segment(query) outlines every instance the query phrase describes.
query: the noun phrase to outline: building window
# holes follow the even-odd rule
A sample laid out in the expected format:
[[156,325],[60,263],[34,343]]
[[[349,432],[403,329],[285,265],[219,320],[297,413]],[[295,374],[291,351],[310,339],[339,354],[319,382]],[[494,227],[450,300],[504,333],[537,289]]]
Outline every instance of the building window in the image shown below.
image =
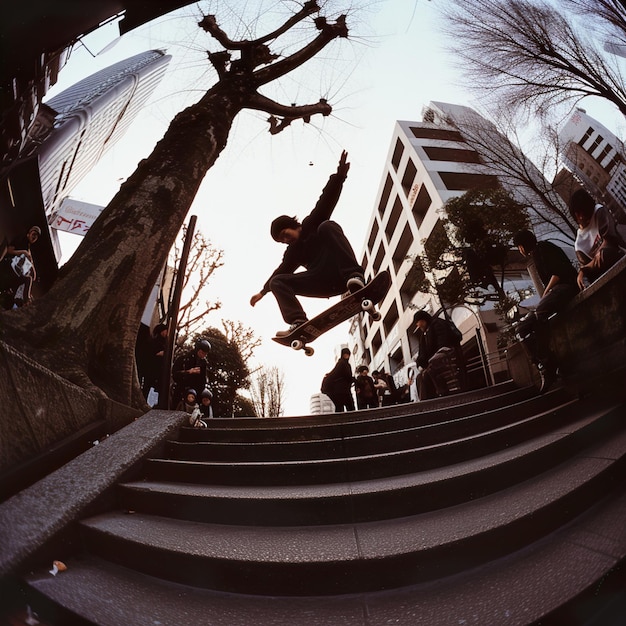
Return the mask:
[[374,244],[379,231],[379,225],[377,220],[374,220],[372,227],[371,233],[368,242],[368,247],[370,254],[372,253]]
[[428,210],[432,203],[432,199],[425,185],[422,183],[412,208],[412,211],[417,227],[420,227],[426,215]]
[[491,175],[457,172],[438,172],[447,190],[466,191],[470,189],[483,188],[495,188],[499,185],[496,175]]
[[400,138],[398,138],[396,144],[392,158],[392,164],[397,172],[404,150],[404,146]]
[[413,243],[414,238],[408,223],[406,223],[401,236],[392,256],[393,263],[396,274],[397,274],[400,267],[404,262]]
[[417,170],[415,165],[411,159],[409,159],[406,167],[404,175],[402,179],[401,184],[406,196],[408,197],[417,173]]
[[424,146],[423,149],[430,160],[437,161],[443,161],[463,163],[482,163],[480,156],[475,150],[469,149],[462,149],[438,147],[430,147]]
[[379,214],[383,217],[388,202],[393,184],[393,182],[390,174],[388,172],[378,209]]
[[380,329],[378,329],[375,334],[373,338],[371,343],[372,351],[372,358],[376,356],[382,345],[382,339]]
[[377,274],[379,270],[383,260],[385,252],[382,241],[378,249],[373,265],[373,274]]
[[589,127],[578,143],[582,147],[586,141],[590,138],[593,133],[593,128]]
[[447,140],[465,143],[465,140],[459,131],[440,128],[424,127],[409,127],[415,138],[423,139]]
[[399,220],[402,213],[402,204],[401,200],[399,196],[397,196],[395,201],[385,229],[385,232],[388,242],[390,241],[394,234]]
[[398,310],[395,300],[390,307],[388,311],[383,320],[383,326],[385,330],[386,335],[388,336],[399,318]]

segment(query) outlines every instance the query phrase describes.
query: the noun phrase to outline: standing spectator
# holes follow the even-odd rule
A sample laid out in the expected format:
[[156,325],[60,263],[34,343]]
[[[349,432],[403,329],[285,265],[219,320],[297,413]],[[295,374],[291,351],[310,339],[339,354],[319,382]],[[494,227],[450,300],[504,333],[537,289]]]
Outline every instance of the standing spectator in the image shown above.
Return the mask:
[[357,368],[357,374],[355,385],[357,404],[358,409],[374,408],[378,407],[378,396],[376,386],[375,388],[373,378],[369,374],[368,366],[362,365]]
[[211,348],[210,343],[205,339],[196,340],[193,350],[189,351],[175,359],[172,369],[172,376],[174,380],[173,402],[178,403],[183,396],[184,390],[190,388],[198,389],[202,390],[209,386],[207,355]]
[[0,289],[5,295],[3,306],[7,309],[24,306],[32,300],[31,291],[32,285],[36,278],[36,273],[30,247],[36,243],[41,235],[41,229],[37,226],[32,226],[25,235],[16,238],[8,243],[5,255],[2,259],[0,270]]
[[354,411],[355,409],[354,399],[351,391],[351,387],[355,380],[352,374],[352,370],[349,361],[351,354],[349,348],[343,348],[341,352],[340,358],[333,369],[329,372],[327,381],[328,389],[325,393],[332,401],[335,407],[335,412]]
[[448,382],[455,378],[462,380],[464,376],[458,372],[464,369],[464,361],[459,339],[454,333],[450,322],[441,318],[431,316],[428,312],[421,310],[414,315],[414,322],[420,335],[418,356],[416,362],[422,369],[417,378],[417,386],[419,398],[424,400],[446,395],[450,392]]
[[616,221],[607,208],[600,204],[596,204],[591,195],[583,189],[579,189],[572,195],[569,205],[570,212],[573,218],[579,226],[575,242],[575,250],[580,266],[577,279],[577,283],[581,291],[585,286],[585,279],[590,283],[596,280],[623,256],[626,245],[618,231]]
[[550,316],[563,310],[578,291],[577,273],[564,251],[553,243],[545,241],[538,242],[533,232],[525,229],[515,234],[513,241],[523,256],[528,259],[528,266],[533,262],[544,288],[535,312],[522,320],[518,327],[517,332],[528,347],[531,358],[538,368],[541,379],[540,392],[544,392],[556,381],[557,365],[549,346],[550,338],[548,320]]

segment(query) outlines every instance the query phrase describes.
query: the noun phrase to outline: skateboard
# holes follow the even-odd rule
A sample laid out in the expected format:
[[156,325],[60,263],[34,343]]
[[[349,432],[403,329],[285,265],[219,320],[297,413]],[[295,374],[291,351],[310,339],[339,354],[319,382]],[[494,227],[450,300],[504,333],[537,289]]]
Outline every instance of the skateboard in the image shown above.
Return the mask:
[[341,323],[362,312],[369,314],[374,321],[380,320],[381,315],[374,306],[381,301],[389,290],[391,283],[390,275],[386,270],[377,275],[361,289],[351,294],[346,294],[341,300],[313,318],[295,329],[288,335],[281,337],[272,337],[274,341],[282,345],[289,346],[296,350],[303,350],[306,355],[310,356],[314,354],[314,349],[307,344]]

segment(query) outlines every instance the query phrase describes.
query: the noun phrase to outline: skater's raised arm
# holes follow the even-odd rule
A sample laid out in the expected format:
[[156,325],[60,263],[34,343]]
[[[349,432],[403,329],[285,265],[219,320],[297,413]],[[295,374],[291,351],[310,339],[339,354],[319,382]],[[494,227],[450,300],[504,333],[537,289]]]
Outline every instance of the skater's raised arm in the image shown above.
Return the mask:
[[315,206],[309,215],[302,222],[303,230],[305,234],[310,230],[316,229],[324,221],[330,219],[339,199],[343,185],[349,171],[350,165],[347,161],[347,152],[344,150],[341,155],[336,173],[331,175],[318,200]]

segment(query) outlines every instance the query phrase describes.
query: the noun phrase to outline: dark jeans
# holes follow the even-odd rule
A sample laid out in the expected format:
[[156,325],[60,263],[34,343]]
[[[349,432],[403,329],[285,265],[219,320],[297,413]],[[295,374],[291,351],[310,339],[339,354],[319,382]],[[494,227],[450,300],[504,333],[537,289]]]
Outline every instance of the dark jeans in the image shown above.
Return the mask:
[[317,297],[330,297],[346,292],[346,280],[355,273],[363,274],[363,270],[357,261],[354,252],[341,227],[335,222],[329,220],[322,223],[318,228],[318,234],[323,251],[321,259],[315,266],[306,271],[289,274],[280,274],[273,277],[270,283],[270,288],[276,299],[284,320],[289,324],[308,318],[296,296]]
[[578,291],[577,286],[566,284],[558,284],[548,293],[543,295],[534,314],[530,314],[520,321],[517,333],[525,343],[535,364],[552,369],[556,368],[553,355],[550,349],[550,337],[549,320],[550,316],[563,310]]
[[344,412],[344,408],[347,411],[354,411],[355,408],[354,400],[350,391],[346,394],[341,394],[337,396],[329,396],[333,402],[335,408],[335,412]]

